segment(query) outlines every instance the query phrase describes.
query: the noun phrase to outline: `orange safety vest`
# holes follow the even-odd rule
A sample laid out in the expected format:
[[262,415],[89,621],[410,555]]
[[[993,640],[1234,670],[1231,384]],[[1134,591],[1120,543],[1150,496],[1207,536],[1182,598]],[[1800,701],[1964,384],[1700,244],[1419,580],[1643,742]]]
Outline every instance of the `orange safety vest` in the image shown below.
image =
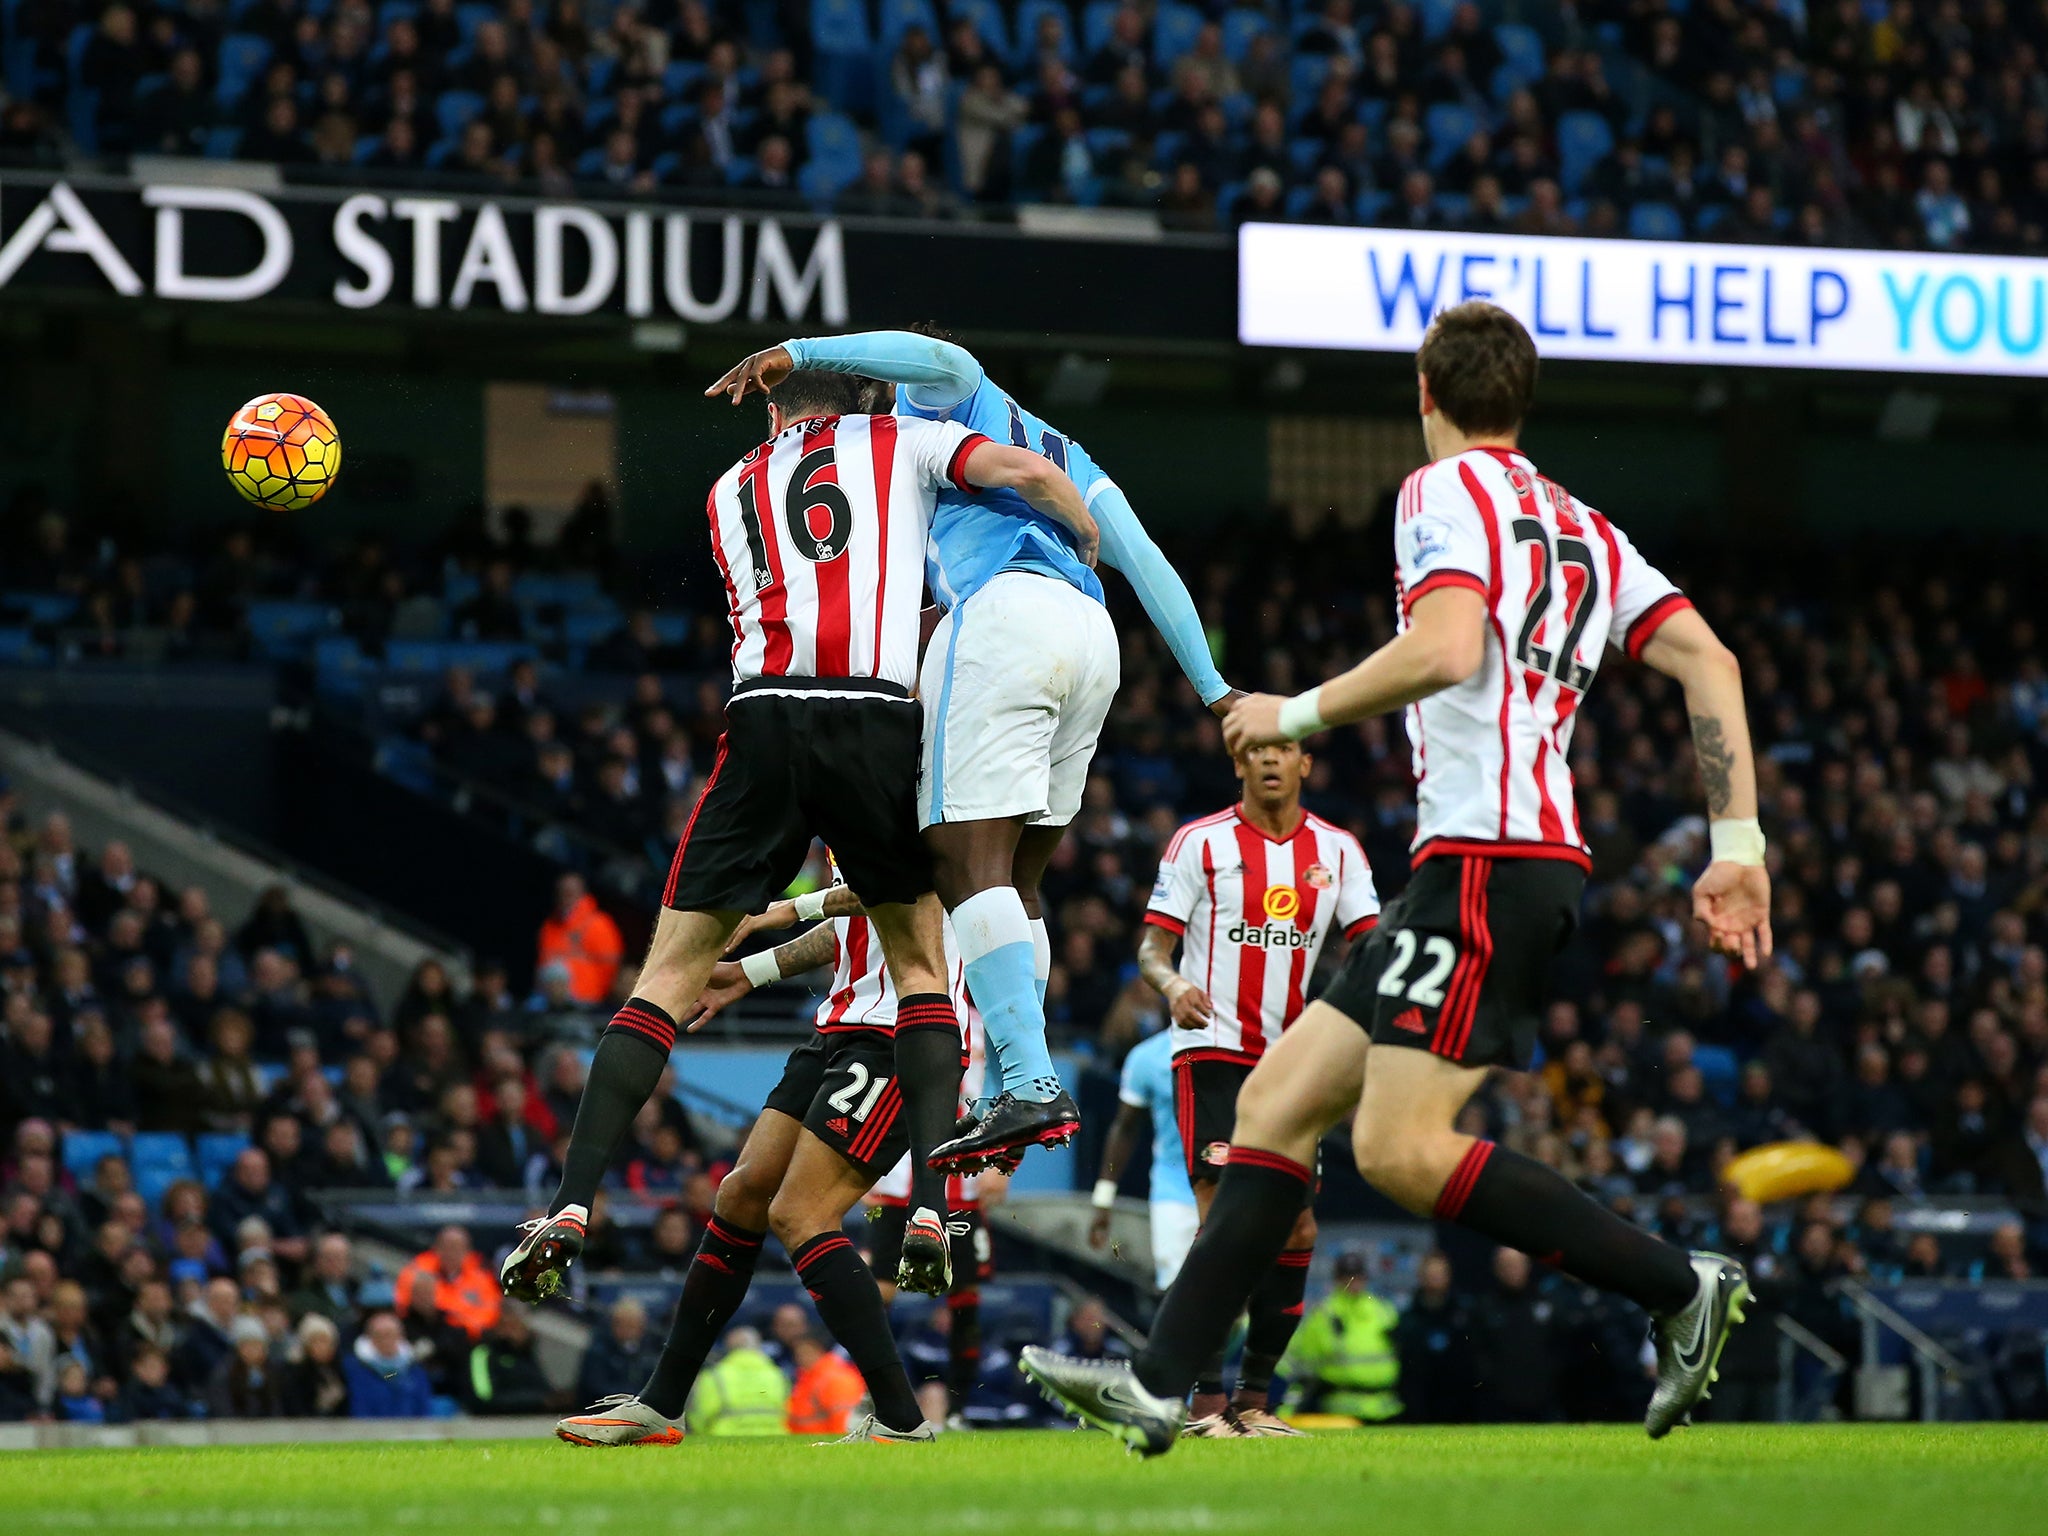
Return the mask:
[[791,1434],[842,1434],[849,1429],[853,1412],[865,1394],[866,1386],[857,1369],[841,1355],[828,1351],[797,1378],[786,1409],[786,1427]]
[[623,939],[617,924],[598,904],[594,896],[584,895],[566,917],[550,916],[539,932],[538,963],[542,968],[558,960],[568,968],[570,996],[582,1004],[600,1004],[607,999],[624,955]]
[[470,1254],[459,1273],[452,1277],[442,1275],[437,1256],[430,1250],[420,1254],[400,1272],[394,1287],[394,1305],[402,1316],[410,1310],[417,1284],[432,1283],[435,1306],[449,1323],[463,1330],[473,1340],[478,1339],[500,1319],[503,1298],[494,1276],[475,1253]]

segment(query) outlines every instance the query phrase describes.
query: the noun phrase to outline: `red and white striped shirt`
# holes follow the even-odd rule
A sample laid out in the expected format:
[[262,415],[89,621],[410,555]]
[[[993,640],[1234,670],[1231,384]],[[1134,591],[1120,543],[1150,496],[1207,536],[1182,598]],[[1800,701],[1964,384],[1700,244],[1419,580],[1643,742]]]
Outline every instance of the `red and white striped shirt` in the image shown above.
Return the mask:
[[784,677],[882,679],[907,691],[915,684],[927,537],[938,493],[944,488],[973,489],[963,479],[965,459],[986,438],[955,423],[889,416],[848,416],[805,419],[749,453],[718,480],[707,501],[713,549],[726,588],[733,639],[734,684]]
[[1489,605],[1489,631],[1481,666],[1470,678],[1408,707],[1407,720],[1419,793],[1414,859],[1465,851],[1591,861],[1579,826],[1568,756],[1576,712],[1609,644],[1637,657],[1661,624],[1690,603],[1609,520],[1539,474],[1525,454],[1500,448],[1479,448],[1435,462],[1409,476],[1400,493],[1395,537],[1401,629],[1419,597],[1452,584],[1480,592]]
[[1173,1029],[1175,1057],[1197,1050],[1210,1057],[1254,1062],[1303,1009],[1306,982],[1333,922],[1353,936],[1374,926],[1380,906],[1365,853],[1355,836],[1309,813],[1292,834],[1277,841],[1251,825],[1235,807],[1182,826],[1167,846],[1144,920],[1182,937],[1179,974],[1205,991],[1216,1007],[1214,1022],[1200,1029]]
[[[835,943],[831,985],[815,1014],[816,1027],[824,1033],[869,1030],[894,1032],[899,999],[884,961],[881,943],[872,922],[864,916],[831,919]],[[943,919],[944,952],[951,1000],[965,1030],[970,1007],[966,989],[964,963],[959,956],[950,919]]]

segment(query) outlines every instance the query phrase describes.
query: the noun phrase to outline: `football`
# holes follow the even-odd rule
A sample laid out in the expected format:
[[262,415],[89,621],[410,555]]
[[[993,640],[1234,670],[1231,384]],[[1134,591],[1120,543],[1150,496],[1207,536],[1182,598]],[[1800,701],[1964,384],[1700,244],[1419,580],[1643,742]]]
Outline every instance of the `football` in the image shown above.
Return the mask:
[[309,399],[291,393],[271,393],[249,401],[232,415],[222,442],[222,464],[231,483],[246,500],[271,511],[293,511],[315,504],[331,487],[341,463],[341,449],[335,425],[325,411]]

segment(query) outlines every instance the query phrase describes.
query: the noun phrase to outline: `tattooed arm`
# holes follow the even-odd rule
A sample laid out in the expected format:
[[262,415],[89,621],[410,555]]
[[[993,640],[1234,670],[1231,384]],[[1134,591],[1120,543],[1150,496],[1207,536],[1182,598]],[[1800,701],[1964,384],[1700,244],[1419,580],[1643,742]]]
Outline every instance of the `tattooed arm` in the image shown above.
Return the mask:
[[[798,937],[771,950],[780,978],[789,979],[834,962],[837,957],[837,934],[830,920],[820,922]],[[686,1032],[695,1033],[715,1015],[752,991],[755,985],[738,961],[722,960],[716,964],[685,1025]],[[851,904],[859,910],[850,892],[840,906]],[[833,903],[828,899],[827,910],[830,915]]]
[[1769,879],[1761,864],[1762,840],[1754,825],[1758,810],[1755,770],[1739,663],[1696,612],[1686,608],[1663,622],[1642,652],[1642,660],[1681,684],[1690,718],[1698,770],[1717,844],[1753,843],[1754,857],[1716,857],[1694,887],[1694,915],[1707,927],[1715,949],[1738,956],[1751,968],[1771,952]]

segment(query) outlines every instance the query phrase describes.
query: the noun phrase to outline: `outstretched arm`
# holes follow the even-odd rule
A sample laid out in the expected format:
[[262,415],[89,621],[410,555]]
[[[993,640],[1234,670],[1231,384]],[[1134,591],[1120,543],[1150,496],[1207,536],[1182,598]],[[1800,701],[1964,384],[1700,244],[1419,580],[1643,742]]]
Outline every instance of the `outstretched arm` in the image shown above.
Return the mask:
[[793,978],[834,962],[838,937],[830,921],[818,923],[800,936],[743,962],[721,960],[716,964],[685,1023],[685,1033],[695,1033],[715,1015],[769,980]]
[[1087,502],[1101,529],[1103,562],[1125,574],[1146,612],[1205,705],[1222,710],[1235,694],[1215,668],[1204,626],[1183,581],[1150,536],[1120,488],[1105,479],[1094,488]]
[[1064,525],[1074,536],[1082,560],[1092,568],[1096,563],[1100,540],[1098,524],[1085,505],[1076,486],[1067,473],[1039,454],[983,439],[968,453],[960,472],[967,483],[978,489],[1010,489],[1016,491],[1032,508]]
[[1092,1203],[1095,1207],[1088,1235],[1090,1246],[1100,1248],[1106,1244],[1110,1230],[1110,1214],[1120,1173],[1129,1161],[1149,1116],[1147,1109],[1121,1102],[1107,1135]]
[[737,405],[753,392],[769,393],[793,369],[806,368],[848,373],[892,382],[905,389],[912,404],[926,411],[943,412],[963,402],[979,387],[983,374],[973,355],[955,344],[905,331],[875,331],[837,337],[795,338],[745,359],[705,392],[707,396],[726,395]]
[[1751,969],[1772,952],[1769,878],[1764,866],[1764,838],[1759,825],[1755,771],[1739,663],[1697,612],[1687,607],[1664,620],[1641,652],[1644,662],[1682,684],[1690,718],[1698,772],[1707,800],[1712,861],[1694,886],[1694,915],[1707,927],[1714,949],[1739,957]]

